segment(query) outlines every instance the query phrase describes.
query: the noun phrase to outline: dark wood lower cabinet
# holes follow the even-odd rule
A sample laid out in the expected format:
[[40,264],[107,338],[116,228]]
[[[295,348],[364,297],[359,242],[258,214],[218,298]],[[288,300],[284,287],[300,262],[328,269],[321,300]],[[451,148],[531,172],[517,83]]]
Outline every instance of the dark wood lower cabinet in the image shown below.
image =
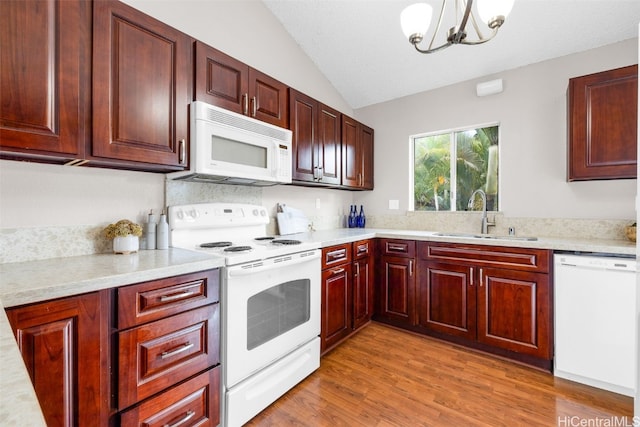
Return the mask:
[[[8,309],[7,314],[32,382],[48,427],[66,426],[108,426],[110,403],[109,379],[108,306],[108,294],[103,291],[20,307]],[[10,394],[10,389],[2,392]]]
[[322,271],[322,302],[321,351],[325,352],[333,347],[348,336],[349,336],[352,330],[352,293],[351,264],[347,263]]
[[551,284],[549,275],[551,268],[551,254],[548,250],[427,242],[418,242],[417,299],[418,322],[417,331],[451,340],[547,369],[552,368],[553,342]]
[[376,270],[376,305],[375,318],[378,320],[383,320],[398,326],[414,326],[416,322],[415,297],[415,289],[414,262],[413,258],[407,258],[396,256],[382,256],[378,263]]
[[112,289],[7,309],[7,315],[42,409],[48,427],[116,427],[120,418],[121,426],[173,426],[184,425],[215,426],[219,424],[219,362],[219,270],[215,269],[134,284]]
[[374,288],[374,265],[373,260],[374,240],[363,240],[350,243],[324,248],[322,264],[321,339],[321,353],[324,354],[334,348],[370,321],[373,314]]
[[435,263],[420,260],[418,264],[419,285],[418,300],[418,322],[420,326],[443,333],[470,339],[476,339],[476,288],[473,284],[473,268],[455,264]]
[[553,331],[550,313],[551,313],[550,282],[548,274],[533,273],[492,268],[479,269],[479,281],[477,307],[477,338],[479,342],[519,353],[548,359],[552,357],[551,346]]

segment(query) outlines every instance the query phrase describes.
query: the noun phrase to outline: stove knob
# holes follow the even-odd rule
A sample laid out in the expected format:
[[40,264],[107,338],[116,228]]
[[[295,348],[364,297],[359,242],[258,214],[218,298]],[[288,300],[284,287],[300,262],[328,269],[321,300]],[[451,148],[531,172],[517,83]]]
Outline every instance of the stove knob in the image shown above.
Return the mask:
[[259,216],[259,211],[258,209],[254,209],[252,213],[254,217],[255,216]]
[[177,218],[181,220],[184,219],[184,212],[182,210],[178,210],[176,213]]
[[265,209],[261,209],[260,214],[263,217],[267,216],[267,213]]

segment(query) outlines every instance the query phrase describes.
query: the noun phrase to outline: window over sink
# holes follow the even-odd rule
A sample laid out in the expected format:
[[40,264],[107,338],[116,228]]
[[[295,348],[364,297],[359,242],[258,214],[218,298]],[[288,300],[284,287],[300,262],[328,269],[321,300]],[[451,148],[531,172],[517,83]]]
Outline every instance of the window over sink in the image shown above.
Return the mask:
[[[413,170],[410,176],[411,199],[409,209],[416,211],[461,211],[468,210],[469,199],[476,190],[485,191],[487,211],[498,211],[499,191],[499,124],[488,125],[413,135],[410,139],[412,157],[411,164]],[[474,197],[473,210],[482,210],[482,197]]]

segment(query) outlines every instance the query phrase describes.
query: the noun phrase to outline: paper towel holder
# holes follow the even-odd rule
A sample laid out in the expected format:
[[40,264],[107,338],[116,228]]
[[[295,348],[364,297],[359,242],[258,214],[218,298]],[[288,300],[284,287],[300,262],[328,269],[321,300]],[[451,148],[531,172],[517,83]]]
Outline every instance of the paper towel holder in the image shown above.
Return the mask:
[[476,92],[478,97],[486,96],[495,94],[503,92],[503,79],[497,79],[495,80],[479,83],[476,86]]

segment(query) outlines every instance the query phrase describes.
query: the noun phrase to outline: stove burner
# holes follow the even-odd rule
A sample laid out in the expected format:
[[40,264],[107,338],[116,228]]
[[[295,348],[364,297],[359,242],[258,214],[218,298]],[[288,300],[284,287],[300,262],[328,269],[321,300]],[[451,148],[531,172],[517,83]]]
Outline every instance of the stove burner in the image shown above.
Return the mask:
[[228,247],[223,250],[225,252],[242,252],[251,250],[253,248],[250,246],[230,246],[232,247]]
[[200,247],[205,248],[215,248],[228,247],[232,245],[232,242],[226,241],[220,241],[216,242],[211,242],[200,244]]
[[289,245],[294,245],[301,244],[301,241],[297,240],[283,239],[272,240],[272,244]]
[[260,241],[265,241],[272,240],[275,238],[270,236],[267,236],[263,237],[258,237],[253,240]]

